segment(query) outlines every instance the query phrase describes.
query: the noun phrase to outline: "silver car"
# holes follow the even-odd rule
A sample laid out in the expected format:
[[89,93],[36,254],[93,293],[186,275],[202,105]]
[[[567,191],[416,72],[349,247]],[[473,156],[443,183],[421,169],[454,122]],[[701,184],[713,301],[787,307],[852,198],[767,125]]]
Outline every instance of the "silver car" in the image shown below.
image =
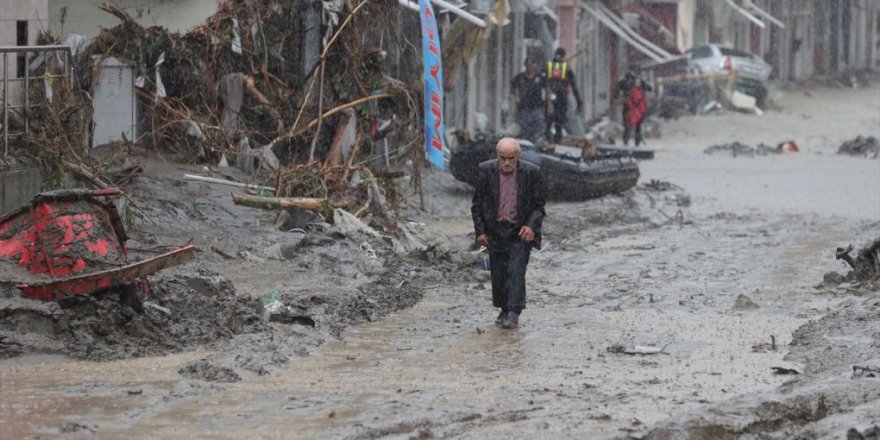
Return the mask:
[[772,71],[772,67],[761,58],[748,52],[727,46],[715,44],[706,44],[708,45],[697,46],[686,52],[688,59],[688,70],[695,73],[724,72],[730,73],[735,72],[736,76],[736,88],[740,91],[755,97],[759,106],[763,107],[767,94],[767,81]]

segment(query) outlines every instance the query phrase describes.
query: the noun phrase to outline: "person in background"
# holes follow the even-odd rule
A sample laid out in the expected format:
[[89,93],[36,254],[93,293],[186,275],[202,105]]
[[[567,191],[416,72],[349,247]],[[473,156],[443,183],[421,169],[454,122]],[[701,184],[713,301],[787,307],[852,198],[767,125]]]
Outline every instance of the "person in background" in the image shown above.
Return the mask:
[[540,168],[533,164],[520,160],[521,147],[514,138],[502,138],[496,145],[497,158],[480,163],[478,180],[475,184],[471,210],[475,233],[476,244],[488,248],[491,276],[493,306],[501,309],[495,323],[507,329],[518,328],[520,314],[526,306],[525,274],[532,247],[541,248],[541,232],[545,211],[545,205],[543,181]]
[[536,57],[528,57],[525,62],[526,70],[514,76],[511,85],[517,116],[517,120],[521,129],[521,137],[535,142],[544,135],[546,127],[546,115],[550,104],[545,96],[546,82],[546,77],[539,69],[539,63]]
[[628,145],[629,139],[633,137],[635,146],[639,146],[643,141],[641,130],[641,125],[648,108],[648,100],[641,81],[633,74],[630,78],[628,73],[629,83],[629,94],[626,99],[624,129],[623,139],[624,145]]
[[582,111],[583,104],[574,79],[574,73],[565,60],[566,50],[558,47],[555,52],[553,60],[547,63],[547,82],[548,90],[547,94],[552,104],[548,107],[548,116],[547,137],[557,143],[561,141],[563,130],[567,122],[568,94],[572,93],[577,103],[577,111],[579,115]]
[[621,110],[621,124],[625,124],[627,116],[627,101],[630,95],[631,88],[635,83],[636,77],[632,70],[629,70],[624,76],[624,78],[620,79],[617,84],[614,95],[615,101]]

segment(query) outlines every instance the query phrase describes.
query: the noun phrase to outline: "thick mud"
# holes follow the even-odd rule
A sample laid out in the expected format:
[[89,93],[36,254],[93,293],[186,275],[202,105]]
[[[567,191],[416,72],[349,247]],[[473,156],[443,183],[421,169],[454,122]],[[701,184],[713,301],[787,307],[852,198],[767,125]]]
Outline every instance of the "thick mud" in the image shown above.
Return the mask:
[[[763,123],[735,114],[714,118],[707,127],[695,117],[669,123],[656,160],[642,162],[643,184],[629,192],[584,203],[548,204],[544,250],[533,252],[528,274],[529,300],[517,332],[495,328],[484,254],[474,249],[469,213],[470,188],[441,173],[425,173],[425,210],[408,209],[407,237],[395,240],[349,219],[332,226],[313,219],[286,218],[281,232],[272,214],[232,205],[227,189],[181,179],[198,169],[153,163],[132,190],[140,206],[133,210],[132,248],[193,241],[199,250],[195,261],[152,278],[156,293],[141,326],[171,336],[166,346],[131,332],[112,296],[82,301],[94,309],[92,322],[79,315],[81,342],[87,329],[112,329],[103,340],[91,331],[94,358],[55,332],[64,308],[40,302],[7,314],[21,354],[0,362],[0,438],[489,438],[812,439],[869,437],[880,420],[880,291],[835,255],[851,243],[855,260],[880,237],[880,173],[876,162],[830,154],[847,138],[876,129],[875,121],[841,120],[848,132],[824,128],[792,122],[792,114],[768,112]],[[789,138],[792,132],[804,133],[801,154],[737,159],[702,154],[704,147],[737,141],[752,145]],[[827,104],[829,110],[876,108],[856,95]],[[27,346],[26,335],[45,342]],[[127,344],[157,351],[124,349]]]
[[148,356],[157,356],[189,350],[224,339],[232,338],[234,334],[266,331],[266,327],[256,313],[253,301],[237,296],[229,280],[203,267],[190,274],[173,276],[159,275],[150,279],[150,294],[145,301],[143,313],[136,312],[119,291],[112,290],[92,295],[77,296],[58,303],[8,296],[0,299],[0,358],[33,353],[66,355],[73,358],[101,361]]

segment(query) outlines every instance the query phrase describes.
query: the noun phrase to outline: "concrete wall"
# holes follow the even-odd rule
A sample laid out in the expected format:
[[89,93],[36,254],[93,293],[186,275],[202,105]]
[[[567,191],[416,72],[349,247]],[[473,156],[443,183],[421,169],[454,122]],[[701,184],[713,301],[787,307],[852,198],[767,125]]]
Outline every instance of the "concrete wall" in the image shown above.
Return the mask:
[[9,170],[0,170],[0,216],[16,208],[32,199],[40,190],[42,181],[41,174],[37,168],[20,168]]
[[[0,46],[17,46],[17,21],[28,21],[28,45],[36,44],[38,34],[43,30],[48,29],[48,0],[0,0]],[[22,80],[17,79],[18,60],[16,55],[10,53],[6,58],[6,70],[3,69],[3,56],[0,54],[0,97],[3,93],[3,79],[8,80],[8,93],[11,105],[19,105],[23,100],[23,89]]]
[[[114,0],[115,4],[127,12],[144,26],[161,26],[173,32],[184,32],[201,23],[216,11],[219,0]],[[119,19],[97,8],[107,0],[52,0],[49,11],[49,18],[52,32],[61,37],[70,33],[75,33],[90,37],[96,36],[102,27],[109,28],[118,25]],[[2,0],[3,4],[10,0]]]

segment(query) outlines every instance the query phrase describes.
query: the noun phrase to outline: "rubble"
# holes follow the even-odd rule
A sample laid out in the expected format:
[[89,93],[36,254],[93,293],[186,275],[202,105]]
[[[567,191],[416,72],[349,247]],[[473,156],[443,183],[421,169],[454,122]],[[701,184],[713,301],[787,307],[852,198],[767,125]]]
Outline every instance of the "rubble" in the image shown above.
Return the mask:
[[[419,138],[420,109],[414,103],[421,90],[420,69],[388,58],[389,51],[402,59],[413,59],[419,51],[418,32],[412,27],[376,28],[375,21],[417,22],[418,17],[404,11],[393,1],[360,2],[355,5],[335,0],[317,4],[318,11],[277,0],[224,0],[206,21],[185,34],[175,34],[159,26],[143,27],[118,6],[106,3],[100,8],[120,20],[117,26],[104,30],[81,48],[76,59],[77,83],[57,81],[52,87],[54,99],[35,110],[31,117],[31,133],[11,153],[24,157],[31,155],[48,171],[65,170],[99,189],[129,183],[142,169],[135,164],[111,169],[97,157],[84,155],[82,145],[87,138],[90,101],[101,60],[112,57],[134,64],[138,102],[143,108],[145,134],[119,143],[129,152],[132,145],[145,146],[149,151],[168,152],[180,160],[234,165],[262,186],[277,188],[272,195],[280,197],[329,198],[334,206],[356,209],[368,201],[368,208],[357,213],[385,231],[397,229],[387,210],[393,210],[399,200],[387,179],[351,180],[358,171],[370,175],[373,124],[384,115],[394,115],[394,129],[381,133],[389,143],[407,146],[396,151],[395,160],[422,160],[421,144],[412,141]],[[33,86],[34,103],[48,91]],[[317,11],[317,27],[309,23],[307,15]],[[387,198],[387,207],[372,202],[379,198]],[[318,43],[310,47],[303,39],[310,36]],[[46,34],[43,43],[53,43],[54,37]],[[418,191],[418,178],[410,180]],[[369,102],[369,112],[359,112]]]
[[843,248],[837,248],[835,254],[836,259],[844,261],[853,269],[846,274],[842,275],[836,272],[831,272],[824,274],[822,286],[836,286],[845,283],[851,283],[855,285],[862,285],[866,287],[870,290],[871,286],[880,286],[880,237],[873,242],[873,243],[862,248],[854,259],[850,254],[854,249],[853,245]]
[[[229,338],[238,333],[265,331],[265,326],[259,318],[254,305],[248,299],[237,296],[233,286],[223,277],[206,269],[198,269],[195,273],[169,276],[161,273],[152,278],[150,300],[142,315],[122,300],[118,289],[88,296],[77,296],[63,303],[45,303],[20,297],[5,298],[0,305],[0,359],[30,352],[59,353],[76,358],[102,361],[135,357],[163,355],[191,350],[202,345]],[[23,333],[19,323],[27,321],[29,331]]]
[[771,147],[761,142],[756,148],[736,141],[731,143],[712,145],[704,150],[704,154],[719,154],[728,155],[732,157],[747,156],[780,154],[784,152],[794,152],[798,150],[787,145],[791,145],[789,141],[781,143],[776,147]]
[[837,154],[841,154],[871,158],[877,159],[876,158],[880,157],[880,141],[876,138],[872,136],[865,137],[859,136],[854,139],[844,142],[838,149]]

